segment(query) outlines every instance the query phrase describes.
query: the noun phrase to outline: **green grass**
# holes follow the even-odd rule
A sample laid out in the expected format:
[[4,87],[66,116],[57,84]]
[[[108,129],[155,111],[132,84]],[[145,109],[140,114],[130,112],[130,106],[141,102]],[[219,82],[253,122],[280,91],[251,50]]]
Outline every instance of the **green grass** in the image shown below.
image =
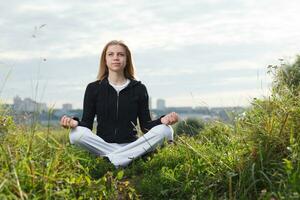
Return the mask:
[[[122,177],[117,170],[113,170],[113,166],[103,160],[69,144],[66,131],[58,131],[45,133],[39,131],[32,133],[26,131],[18,130],[16,132],[7,134],[1,141],[0,172],[0,199],[4,198],[13,199],[49,199],[96,198],[113,199],[119,195],[130,195],[135,196],[135,190],[126,182],[121,180]],[[111,171],[114,171],[114,175]]]
[[96,199],[194,199],[269,199],[273,197],[277,199],[300,199],[300,194],[300,166],[299,157],[300,103],[297,97],[285,99],[274,96],[263,100],[255,100],[245,114],[235,118],[234,124],[226,124],[219,122],[209,123],[198,135],[191,137],[182,135],[176,136],[174,144],[164,146],[148,156],[134,161],[131,165],[124,169],[116,169],[106,161],[70,144],[68,137],[68,130],[62,129],[55,129],[36,126],[34,130],[30,127],[18,127],[1,136],[0,151],[0,198],[15,199],[83,199],[89,198]]

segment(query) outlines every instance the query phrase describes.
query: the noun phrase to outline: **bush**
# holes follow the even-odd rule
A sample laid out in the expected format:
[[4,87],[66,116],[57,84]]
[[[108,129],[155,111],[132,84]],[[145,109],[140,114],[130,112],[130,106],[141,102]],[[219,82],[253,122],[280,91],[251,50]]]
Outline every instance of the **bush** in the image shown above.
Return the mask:
[[0,103],[0,135],[6,134],[8,131],[8,130],[13,128],[14,126],[13,118],[12,117],[7,115],[5,111],[2,107]]
[[295,62],[291,64],[287,62],[283,62],[280,66],[274,65],[275,66],[271,65],[269,67],[269,73],[274,75],[273,86],[273,93],[275,94],[284,95],[287,93],[291,93],[294,95],[299,95],[300,87],[300,56],[298,55]]
[[204,123],[201,121],[193,118],[189,118],[186,120],[180,121],[177,125],[175,130],[175,134],[179,135],[182,134],[186,134],[190,136],[193,136],[198,134],[204,127]]

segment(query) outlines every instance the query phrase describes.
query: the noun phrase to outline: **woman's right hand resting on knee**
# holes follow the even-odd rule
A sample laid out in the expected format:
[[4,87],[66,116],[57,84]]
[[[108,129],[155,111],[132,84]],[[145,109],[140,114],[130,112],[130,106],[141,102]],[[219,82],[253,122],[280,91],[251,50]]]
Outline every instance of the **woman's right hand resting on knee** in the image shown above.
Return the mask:
[[178,114],[176,112],[172,112],[168,114],[161,118],[161,123],[167,125],[172,125],[178,122],[179,118]]
[[78,121],[75,120],[65,115],[61,118],[60,122],[61,126],[65,128],[74,128],[78,126]]

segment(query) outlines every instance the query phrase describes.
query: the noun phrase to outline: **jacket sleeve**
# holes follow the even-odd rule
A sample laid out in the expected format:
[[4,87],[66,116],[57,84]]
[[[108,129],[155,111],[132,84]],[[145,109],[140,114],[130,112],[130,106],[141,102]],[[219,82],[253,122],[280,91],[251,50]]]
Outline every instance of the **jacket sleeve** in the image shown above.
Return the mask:
[[159,118],[155,120],[152,120],[150,115],[149,106],[149,99],[146,87],[142,84],[139,98],[138,113],[139,122],[141,127],[141,129],[144,134],[147,132],[153,127],[157,125],[161,124],[161,120],[160,120],[162,116]]
[[78,118],[72,118],[78,121],[80,123],[77,125],[82,126],[88,128],[91,130],[93,129],[93,124],[96,112],[96,88],[92,86],[94,85],[91,82],[87,87],[84,96],[83,109],[83,113],[81,121],[80,122]]

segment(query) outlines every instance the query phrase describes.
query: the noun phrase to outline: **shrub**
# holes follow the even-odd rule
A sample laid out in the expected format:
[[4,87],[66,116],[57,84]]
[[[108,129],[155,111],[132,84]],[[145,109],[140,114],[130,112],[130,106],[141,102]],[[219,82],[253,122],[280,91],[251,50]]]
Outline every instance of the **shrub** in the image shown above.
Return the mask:
[[193,136],[198,134],[204,127],[204,123],[201,121],[193,118],[189,118],[186,120],[180,121],[177,125],[175,130],[175,134],[179,135],[182,134],[186,134],[190,136]]
[[12,117],[7,115],[5,110],[4,109],[1,105],[0,103],[0,136],[7,133],[9,129],[13,128],[14,126],[13,118]]
[[269,68],[269,73],[274,75],[273,84],[273,93],[275,94],[284,95],[289,92],[293,94],[294,95],[299,95],[300,87],[300,55],[298,55],[295,62],[291,64],[287,62],[283,62],[280,66],[274,65],[270,65]]

